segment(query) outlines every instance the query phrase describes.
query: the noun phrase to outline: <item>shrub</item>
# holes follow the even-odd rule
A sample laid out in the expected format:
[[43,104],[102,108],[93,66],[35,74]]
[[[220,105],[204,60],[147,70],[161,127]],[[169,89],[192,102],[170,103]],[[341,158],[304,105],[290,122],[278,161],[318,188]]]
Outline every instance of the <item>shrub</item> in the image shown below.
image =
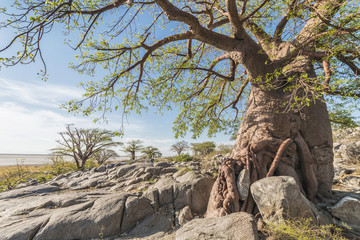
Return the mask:
[[193,160],[193,157],[191,156],[187,153],[185,154],[181,154],[173,158],[175,160],[173,161],[180,162],[188,162]]

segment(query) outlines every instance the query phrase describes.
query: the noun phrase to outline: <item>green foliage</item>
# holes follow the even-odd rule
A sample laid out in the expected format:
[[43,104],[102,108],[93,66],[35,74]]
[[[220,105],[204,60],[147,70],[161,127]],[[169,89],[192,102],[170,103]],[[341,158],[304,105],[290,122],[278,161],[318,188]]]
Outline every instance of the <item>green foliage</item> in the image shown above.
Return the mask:
[[113,150],[109,150],[109,148],[123,144],[122,143],[113,141],[113,137],[115,137],[115,133],[111,131],[107,130],[97,129],[86,129],[73,127],[72,125],[66,125],[66,132],[60,132],[61,140],[57,140],[58,147],[52,149],[53,155],[60,155],[72,157],[75,162],[78,169],[81,170],[87,169],[85,165],[90,159],[97,160],[99,164],[101,164],[108,159],[117,155]]
[[144,148],[141,151],[147,159],[151,159],[158,158],[162,156],[162,154],[159,150],[158,148],[152,146],[148,146]]
[[9,190],[15,187],[19,184],[23,182],[26,182],[26,178],[28,177],[28,170],[24,164],[24,160],[19,161],[21,162],[18,161],[15,169],[10,169],[3,172],[0,176],[0,192],[5,190]]
[[177,142],[171,146],[171,151],[176,152],[178,156],[179,155],[184,151],[185,151],[190,148],[189,142],[188,144],[186,141],[180,141],[178,142]]
[[233,149],[233,145],[227,144],[221,144],[217,146],[217,150],[216,151],[217,153],[225,155],[225,154],[230,153],[231,153],[232,149]]
[[56,156],[51,157],[52,164],[41,166],[28,166],[24,165],[24,160],[19,161],[15,167],[6,167],[4,171],[0,171],[0,192],[7,190],[13,189],[14,188],[21,183],[25,183],[34,180],[41,183],[49,180],[59,175],[76,170],[77,168],[75,164],[70,162],[64,161],[62,157]]
[[131,158],[130,160],[135,160],[136,156],[136,152],[140,152],[145,147],[141,144],[143,143],[142,141],[137,139],[138,140],[132,140],[126,143],[126,145],[122,147],[122,151],[126,153],[129,153]]
[[[210,137],[221,131],[231,135],[241,122],[252,83],[266,90],[281,89],[290,94],[283,102],[284,111],[300,111],[316,101],[323,101],[323,95],[333,95],[337,102],[345,99],[357,99],[360,95],[359,67],[360,61],[359,44],[360,6],[356,0],[324,5],[325,1],[318,4],[314,1],[237,1],[234,10],[238,12],[244,37],[238,35],[237,29],[228,18],[229,13],[224,1],[169,1],[166,5],[178,9],[166,12],[161,1],[116,1],[73,0],[69,1],[61,0],[12,0],[0,9],[0,13],[4,20],[0,25],[0,29],[15,29],[18,35],[7,45],[1,46],[0,51],[6,51],[14,46],[16,51],[10,50],[8,56],[1,54],[0,62],[5,66],[44,60],[40,48],[43,36],[59,25],[63,26],[67,44],[79,50],[71,67],[79,73],[98,77],[99,68],[105,70],[103,78],[79,84],[85,91],[81,99],[75,99],[63,105],[69,112],[83,113],[86,117],[95,112],[121,111],[125,115],[131,112],[139,113],[151,109],[161,112],[168,110],[180,110],[174,124],[175,137],[179,137],[191,132],[196,138],[205,130]],[[235,46],[240,46],[238,54],[234,54],[234,47],[220,45],[220,39],[226,39],[230,42],[239,41]],[[333,121],[347,125],[354,123],[349,118],[332,116]],[[251,74],[249,70],[259,59],[269,59],[256,66],[262,74]],[[329,62],[331,79],[328,84],[324,84],[328,79],[323,62]],[[218,57],[227,54],[239,55],[238,59],[226,58],[219,60]],[[291,65],[293,59],[306,64],[302,66]],[[262,53],[261,58],[252,59],[257,53]],[[45,62],[42,75],[46,78]],[[182,15],[169,17],[177,12]],[[317,21],[323,13],[323,21]],[[311,73],[313,68],[318,76]],[[315,20],[317,24],[307,24]],[[252,48],[250,52],[241,51]]]
[[98,152],[94,154],[93,159],[98,163],[96,164],[101,165],[103,164],[108,160],[112,158],[118,157],[119,156],[114,150],[110,149],[103,149],[103,150]]
[[181,154],[177,156],[176,155],[173,159],[173,161],[180,162],[188,162],[193,160],[193,157],[189,155],[191,154],[186,153],[185,154]]
[[51,158],[52,165],[51,163],[48,167],[50,170],[52,175],[57,176],[68,172],[77,170],[77,168],[75,164],[70,162],[65,161],[63,157],[58,155],[53,155]]
[[262,232],[266,235],[272,239],[277,240],[327,240],[331,239],[338,240],[345,240],[346,238],[341,236],[341,229],[332,225],[321,225],[319,226],[312,223],[310,218],[306,220],[289,220],[281,222],[277,224],[272,224],[266,225]]
[[353,128],[359,126],[358,118],[354,117],[352,114],[360,109],[359,108],[359,107],[354,104],[356,103],[348,100],[346,101],[339,101],[335,102],[332,100],[330,100],[329,116],[333,129],[338,129]]
[[208,142],[198,143],[193,143],[191,144],[194,155],[200,155],[205,156],[209,154],[214,151],[216,147],[215,143],[211,141],[206,141]]

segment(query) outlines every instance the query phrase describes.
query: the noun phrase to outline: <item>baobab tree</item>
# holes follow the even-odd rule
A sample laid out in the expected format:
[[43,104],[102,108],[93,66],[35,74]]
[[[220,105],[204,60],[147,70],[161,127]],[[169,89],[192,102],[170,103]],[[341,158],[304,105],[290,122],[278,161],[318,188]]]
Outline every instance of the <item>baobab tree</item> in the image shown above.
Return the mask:
[[145,147],[141,144],[144,143],[140,140],[138,139],[136,140],[132,140],[127,142],[125,146],[122,147],[122,151],[130,154],[130,158],[133,162],[136,158],[136,152],[142,151],[141,150]]
[[101,164],[110,158],[117,156],[115,152],[109,148],[117,146],[123,143],[113,141],[113,137],[115,137],[115,133],[111,131],[107,130],[97,129],[98,128],[92,129],[75,128],[71,123],[66,126],[66,131],[58,133],[61,137],[60,140],[57,140],[58,146],[52,150],[53,154],[63,156],[68,156],[73,158],[79,170],[84,170],[85,163],[92,158]]
[[185,141],[181,141],[177,142],[171,146],[171,151],[172,151],[176,152],[178,156],[184,151],[185,151],[190,148],[189,143]]
[[162,154],[158,148],[151,146],[147,146],[142,149],[141,153],[143,153],[145,157],[149,160],[156,158],[160,158],[162,155]]
[[[16,11],[10,8],[3,11],[9,21],[3,22],[1,28],[15,28],[14,38],[1,47],[2,54],[12,47],[17,49],[15,56],[2,57],[2,63],[8,66],[40,60],[46,63],[41,52],[41,43],[44,35],[49,33],[56,24],[65,26],[66,33],[80,34],[80,38],[73,48],[79,50],[79,60],[72,67],[82,73],[93,74],[99,66],[110,72],[101,80],[84,84],[84,98],[69,102],[69,110],[88,113],[97,110],[104,111],[120,108],[125,114],[131,111],[140,111],[150,105],[164,110],[174,106],[182,108],[174,126],[177,136],[182,136],[189,130],[197,137],[205,128],[210,135],[222,130],[231,132],[241,122],[236,141],[230,157],[221,167],[211,197],[208,211],[218,216],[242,210],[252,212],[253,201],[239,201],[234,179],[242,168],[250,171],[251,181],[275,174],[293,176],[309,200],[317,195],[330,196],[333,176],[333,158],[330,120],[326,104],[334,100],[336,105],[343,97],[347,100],[359,97],[359,7],[356,1],[334,0],[282,0],[278,1],[192,0],[187,1],[169,0],[136,1],[128,0],[101,1],[55,0],[51,1],[39,0],[20,1],[14,0]],[[243,105],[247,107],[243,116],[237,114],[244,110]]]

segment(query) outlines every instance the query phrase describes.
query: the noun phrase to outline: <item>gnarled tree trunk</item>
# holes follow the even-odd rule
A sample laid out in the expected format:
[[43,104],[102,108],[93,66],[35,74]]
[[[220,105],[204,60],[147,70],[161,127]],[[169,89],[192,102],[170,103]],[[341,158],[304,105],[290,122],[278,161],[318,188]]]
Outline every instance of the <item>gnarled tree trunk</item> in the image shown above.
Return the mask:
[[225,160],[219,170],[219,175],[213,187],[208,206],[206,217],[221,216],[234,212],[241,211],[253,212],[254,204],[250,193],[245,201],[240,200],[235,180],[242,169],[248,169],[251,183],[262,178],[273,175],[285,175],[294,177],[304,194],[311,200],[318,194],[327,197],[331,195],[331,190],[333,175],[332,133],[326,105],[323,101],[312,102],[309,106],[302,109],[301,113],[294,111],[284,112],[281,106],[290,93],[286,92],[281,89],[268,91],[260,89],[253,84],[248,103],[247,112],[241,124],[233,150],[230,158]]

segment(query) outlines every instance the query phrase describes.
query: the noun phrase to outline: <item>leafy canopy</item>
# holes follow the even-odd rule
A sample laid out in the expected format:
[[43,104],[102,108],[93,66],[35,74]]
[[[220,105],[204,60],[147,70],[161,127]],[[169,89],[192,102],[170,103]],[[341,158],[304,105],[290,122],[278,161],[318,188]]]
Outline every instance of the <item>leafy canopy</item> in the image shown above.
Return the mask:
[[[0,51],[10,53],[0,59],[3,65],[8,66],[40,60],[44,65],[43,73],[46,77],[46,63],[41,51],[41,43],[44,35],[49,33],[55,25],[61,25],[64,29],[64,35],[68,35],[67,43],[77,50],[77,55],[71,67],[80,73],[94,75],[100,67],[108,73],[101,79],[80,84],[85,90],[83,99],[74,100],[64,105],[68,110],[88,115],[96,111],[105,112],[120,110],[125,114],[134,111],[138,113],[153,107],[159,110],[181,109],[173,126],[177,136],[183,136],[189,129],[196,137],[207,128],[209,136],[221,131],[233,132],[240,122],[250,87],[256,84],[269,89],[276,87],[275,80],[285,76],[288,82],[294,81],[286,91],[296,92],[300,88],[309,92],[299,97],[296,93],[289,101],[291,108],[300,108],[325,94],[327,101],[336,104],[360,97],[359,65],[360,57],[359,47],[360,9],[359,1],[331,0],[310,1],[292,0],[245,0],[241,1],[229,0],[182,1],[176,0],[136,0],[84,0],[12,0],[9,7],[0,9],[3,18],[8,20],[1,23],[0,29],[14,29],[14,38],[8,43],[1,43]],[[295,82],[288,73],[293,68],[288,64],[301,58],[310,63],[317,73],[316,77],[300,75],[301,82]],[[335,122],[354,123],[350,113],[343,112],[344,119]],[[16,48],[16,53],[12,56],[11,48]],[[256,83],[256,78],[266,82]]]
[[115,136],[114,132],[108,130],[98,129],[89,129],[77,128],[69,124],[64,132],[60,132],[59,134],[61,138],[57,140],[58,146],[52,150],[53,154],[63,156],[67,156],[72,157],[76,164],[78,169],[83,170],[86,162],[90,159],[96,159],[100,165],[110,158],[118,155],[109,148],[117,146],[123,144],[112,140]]

